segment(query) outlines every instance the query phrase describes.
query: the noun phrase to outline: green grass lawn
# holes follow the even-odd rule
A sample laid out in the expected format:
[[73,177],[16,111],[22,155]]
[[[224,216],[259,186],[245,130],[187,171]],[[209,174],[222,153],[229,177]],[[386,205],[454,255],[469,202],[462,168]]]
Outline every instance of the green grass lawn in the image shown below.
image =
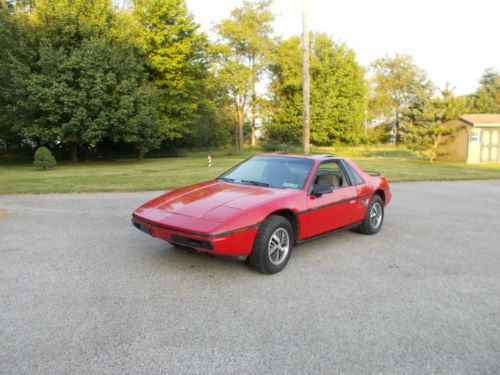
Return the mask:
[[[213,151],[198,151],[184,152],[182,157],[147,159],[141,163],[130,160],[123,160],[107,162],[82,162],[77,164],[61,163],[54,169],[49,171],[35,171],[30,164],[25,164],[4,162],[0,163],[0,194],[13,193],[91,192],[165,190],[179,187],[213,178],[250,155],[259,151],[246,151],[240,155],[221,150]],[[391,182],[408,181],[449,180],[500,179],[500,164],[469,165],[458,163],[445,163],[437,162],[433,164],[416,157],[409,151],[388,146],[370,148],[360,147],[346,149],[316,148],[313,152],[328,152],[352,158],[365,170],[377,171],[385,175]],[[213,157],[213,167],[208,169],[206,156],[210,153]]]

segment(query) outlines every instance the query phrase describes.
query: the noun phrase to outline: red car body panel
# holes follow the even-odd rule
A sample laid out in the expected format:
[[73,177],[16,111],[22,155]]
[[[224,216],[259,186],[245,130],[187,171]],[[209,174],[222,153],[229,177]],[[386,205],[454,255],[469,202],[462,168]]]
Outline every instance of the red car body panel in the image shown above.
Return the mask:
[[[155,237],[214,254],[234,256],[248,256],[252,250],[253,244],[260,224],[269,216],[278,212],[292,216],[296,222],[296,233],[295,240],[298,242],[354,225],[362,221],[365,216],[369,201],[375,193],[383,195],[386,206],[390,201],[391,195],[386,177],[369,175],[348,159],[334,158],[349,164],[365,182],[359,184],[335,189],[333,193],[325,194],[319,198],[309,193],[317,167],[324,161],[331,161],[333,157],[300,156],[315,160],[314,165],[303,189],[282,189],[238,184],[213,180],[170,191],[142,205],[133,213],[132,222],[138,228]],[[276,155],[283,157],[287,155]]]

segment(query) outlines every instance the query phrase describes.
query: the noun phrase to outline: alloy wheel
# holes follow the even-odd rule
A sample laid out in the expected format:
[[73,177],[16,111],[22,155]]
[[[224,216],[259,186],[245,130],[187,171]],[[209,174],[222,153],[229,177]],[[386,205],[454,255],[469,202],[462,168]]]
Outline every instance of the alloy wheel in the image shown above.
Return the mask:
[[290,248],[290,240],[289,235],[287,230],[282,227],[279,227],[274,231],[269,240],[268,246],[268,250],[269,258],[272,264],[277,265],[281,264],[286,258]]
[[375,202],[371,208],[370,211],[370,222],[373,229],[377,229],[381,224],[383,216],[382,206],[379,202]]

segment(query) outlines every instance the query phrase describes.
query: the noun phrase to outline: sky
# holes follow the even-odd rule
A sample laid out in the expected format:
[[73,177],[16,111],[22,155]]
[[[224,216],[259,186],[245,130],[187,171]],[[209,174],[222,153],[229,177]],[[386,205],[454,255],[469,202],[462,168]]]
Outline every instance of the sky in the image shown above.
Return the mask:
[[[500,72],[500,0],[421,0],[417,1],[399,0],[304,0],[308,15],[310,30],[330,34],[335,41],[344,42],[356,52],[358,60],[363,66],[368,66],[373,59],[397,53],[412,55],[416,64],[427,72],[430,79],[439,87],[443,88],[447,82],[457,95],[467,94],[476,90],[481,75],[487,67],[491,67]],[[241,5],[243,0],[186,0],[189,8],[204,31],[210,32],[218,21],[229,16],[232,9]],[[284,37],[301,34],[301,0],[274,0],[272,10],[277,16],[274,26],[275,32]]]

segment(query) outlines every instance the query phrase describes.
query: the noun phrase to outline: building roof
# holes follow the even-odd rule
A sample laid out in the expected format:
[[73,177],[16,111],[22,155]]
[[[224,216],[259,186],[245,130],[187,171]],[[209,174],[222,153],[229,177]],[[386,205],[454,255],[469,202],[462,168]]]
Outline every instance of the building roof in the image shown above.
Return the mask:
[[460,117],[460,121],[461,120],[472,126],[479,125],[496,125],[500,126],[500,114],[465,114]]

